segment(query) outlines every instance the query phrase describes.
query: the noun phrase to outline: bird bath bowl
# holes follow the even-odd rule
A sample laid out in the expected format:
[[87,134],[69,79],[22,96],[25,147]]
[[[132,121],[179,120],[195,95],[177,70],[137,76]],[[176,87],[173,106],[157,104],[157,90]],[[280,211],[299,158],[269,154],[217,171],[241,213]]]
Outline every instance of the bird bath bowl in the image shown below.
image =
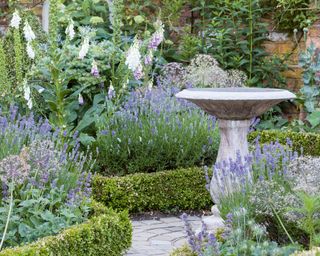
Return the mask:
[[217,158],[216,162],[221,162],[224,160],[235,159],[238,152],[242,158],[249,154],[248,147],[247,136],[252,118],[253,118],[262,114],[273,106],[285,100],[296,98],[294,94],[286,90],[279,89],[259,88],[194,88],[190,89],[186,89],[176,94],[176,98],[185,99],[192,102],[197,105],[209,114],[214,116],[218,119],[218,123],[220,131],[220,135],[221,139]]

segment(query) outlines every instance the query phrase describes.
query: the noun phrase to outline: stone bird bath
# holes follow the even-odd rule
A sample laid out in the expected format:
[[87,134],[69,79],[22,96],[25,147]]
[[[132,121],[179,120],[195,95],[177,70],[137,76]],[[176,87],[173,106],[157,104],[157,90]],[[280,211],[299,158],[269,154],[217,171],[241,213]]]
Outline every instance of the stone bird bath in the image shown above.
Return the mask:
[[177,98],[189,100],[190,101],[197,105],[209,114],[214,116],[218,119],[218,123],[220,131],[220,135],[221,139],[217,158],[216,162],[221,162],[230,158],[234,159],[238,151],[242,157],[248,155],[248,147],[247,136],[252,118],[253,118],[262,114],[273,106],[285,100],[292,99],[296,97],[294,94],[286,90],[279,89],[257,88],[209,88],[195,88],[193,89],[186,89],[176,94]]
[[[192,102],[197,105],[209,114],[215,116],[218,120],[218,124],[220,131],[220,145],[216,162],[221,162],[224,160],[235,159],[237,152],[239,152],[242,158],[249,154],[248,147],[247,136],[252,118],[253,118],[262,114],[273,106],[283,101],[296,98],[294,94],[286,90],[279,89],[259,88],[194,88],[190,89],[186,89],[176,94],[176,98],[185,99]],[[220,217],[214,215],[209,219],[203,221],[212,229],[214,229],[215,224]],[[216,209],[212,209],[213,213],[219,210],[215,205]],[[212,188],[213,182],[211,182],[211,188]],[[210,191],[212,194],[212,189]]]

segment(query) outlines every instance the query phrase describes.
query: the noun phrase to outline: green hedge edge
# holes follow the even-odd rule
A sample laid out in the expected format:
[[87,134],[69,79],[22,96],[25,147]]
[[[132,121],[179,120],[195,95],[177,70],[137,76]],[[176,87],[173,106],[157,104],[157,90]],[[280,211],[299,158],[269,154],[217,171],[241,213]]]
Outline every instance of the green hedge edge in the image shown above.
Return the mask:
[[85,256],[104,256],[102,255],[115,256],[122,255],[123,252],[131,246],[132,232],[132,227],[131,222],[126,211],[121,212],[117,212],[98,203],[93,203],[93,214],[87,222],[71,227],[65,230],[58,235],[46,237],[27,245],[6,249],[0,252],[0,256]]
[[122,177],[105,177],[98,175],[93,178],[93,191],[94,199],[114,209],[127,209],[132,213],[151,211],[173,212],[177,212],[181,210],[195,210],[208,209],[212,204],[211,198],[209,193],[205,187],[206,183],[204,173],[202,168],[190,168],[188,169],[181,169],[170,171],[159,172],[147,174],[141,173],[129,175]]
[[301,152],[301,148],[303,148],[303,154],[306,155],[316,156],[320,156],[320,134],[312,133],[306,133],[289,131],[269,130],[264,131],[258,131],[250,133],[248,137],[249,142],[253,142],[257,136],[259,136],[259,140],[261,144],[267,143],[274,142],[278,140],[280,144],[286,144],[287,137],[291,140],[293,145],[293,149],[298,152]]

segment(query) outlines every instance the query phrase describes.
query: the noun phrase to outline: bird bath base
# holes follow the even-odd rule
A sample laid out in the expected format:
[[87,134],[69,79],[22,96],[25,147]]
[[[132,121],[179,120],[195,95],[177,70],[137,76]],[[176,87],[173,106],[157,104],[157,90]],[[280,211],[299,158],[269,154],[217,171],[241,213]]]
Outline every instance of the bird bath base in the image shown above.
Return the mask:
[[220,131],[220,144],[217,158],[216,162],[221,162],[225,160],[229,160],[230,158],[235,159],[238,153],[242,159],[249,154],[248,147],[247,137],[249,129],[251,124],[251,120],[228,120],[218,119],[218,124]]

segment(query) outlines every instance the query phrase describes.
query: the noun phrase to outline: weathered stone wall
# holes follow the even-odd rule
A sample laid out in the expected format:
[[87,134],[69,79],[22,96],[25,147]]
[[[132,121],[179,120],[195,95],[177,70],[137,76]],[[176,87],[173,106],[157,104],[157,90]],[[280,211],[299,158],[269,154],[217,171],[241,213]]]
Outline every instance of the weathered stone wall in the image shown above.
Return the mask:
[[313,42],[316,46],[320,48],[320,20],[316,22],[309,28],[306,43],[303,37],[302,33],[297,35],[298,43],[296,41],[293,35],[284,34],[282,33],[270,32],[270,40],[265,41],[264,46],[268,53],[277,55],[281,57],[287,58],[286,64],[289,66],[289,70],[283,73],[287,80],[287,87],[294,91],[298,91],[303,84],[301,79],[302,69],[298,66],[299,52],[303,50]]

